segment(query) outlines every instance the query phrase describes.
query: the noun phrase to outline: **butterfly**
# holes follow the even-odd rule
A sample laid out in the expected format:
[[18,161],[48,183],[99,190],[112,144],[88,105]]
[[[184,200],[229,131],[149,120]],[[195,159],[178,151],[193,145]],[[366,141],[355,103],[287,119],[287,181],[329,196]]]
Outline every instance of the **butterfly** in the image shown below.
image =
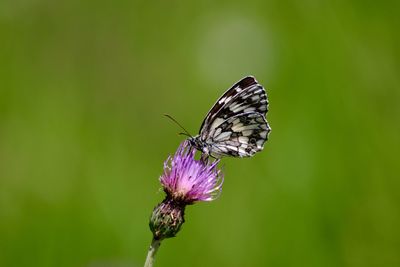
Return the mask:
[[217,159],[225,156],[238,157],[250,157],[263,149],[264,144],[268,139],[271,129],[265,118],[268,108],[268,101],[266,92],[253,76],[247,76],[236,83],[220,97],[207,114],[201,125],[200,130],[198,135],[188,138],[189,144],[202,153],[202,159],[206,159],[210,156]]

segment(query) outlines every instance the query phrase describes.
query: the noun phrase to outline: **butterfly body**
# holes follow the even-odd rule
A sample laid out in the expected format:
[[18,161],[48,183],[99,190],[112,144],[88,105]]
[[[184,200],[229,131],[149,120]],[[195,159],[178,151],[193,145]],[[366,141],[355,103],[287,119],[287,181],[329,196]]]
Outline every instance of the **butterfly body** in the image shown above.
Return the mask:
[[265,119],[265,115],[268,110],[268,102],[266,93],[263,87],[251,76],[247,76],[235,84],[220,97],[208,113],[201,126],[199,135],[187,139],[193,147],[202,152],[202,157],[209,157],[220,158],[224,156],[241,157],[248,157],[253,156],[256,152],[261,151],[271,129]]

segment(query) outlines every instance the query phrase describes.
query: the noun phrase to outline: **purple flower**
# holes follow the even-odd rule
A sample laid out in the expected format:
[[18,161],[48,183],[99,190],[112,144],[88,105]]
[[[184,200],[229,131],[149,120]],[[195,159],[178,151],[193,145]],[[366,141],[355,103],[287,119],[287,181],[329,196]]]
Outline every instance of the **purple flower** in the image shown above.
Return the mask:
[[199,160],[195,160],[195,149],[192,149],[188,142],[186,141],[181,144],[176,153],[173,157],[169,157],[164,164],[164,173],[159,179],[167,195],[163,202],[155,207],[151,216],[149,224],[150,228],[153,233],[154,240],[162,240],[166,238],[174,237],[179,231],[184,221],[184,213],[186,205],[192,204],[197,201],[210,201],[216,199],[220,194],[222,189],[223,179],[221,171],[217,169],[218,160],[211,162]]
[[164,172],[160,179],[160,181],[164,189],[168,196],[177,202],[182,202],[186,204],[190,204],[197,201],[211,201],[217,198],[221,193],[223,181],[223,176],[220,170],[217,169],[218,160],[211,162],[205,162],[195,159],[195,149],[192,149],[188,142],[184,141],[180,146],[174,156],[167,159],[164,164]]

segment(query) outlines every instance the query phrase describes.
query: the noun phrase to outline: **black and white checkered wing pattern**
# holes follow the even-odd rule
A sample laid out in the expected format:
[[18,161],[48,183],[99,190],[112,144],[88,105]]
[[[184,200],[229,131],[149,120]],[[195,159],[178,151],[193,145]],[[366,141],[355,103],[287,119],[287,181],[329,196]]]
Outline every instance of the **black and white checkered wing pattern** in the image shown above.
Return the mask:
[[268,111],[268,102],[266,93],[263,87],[251,76],[247,76],[235,84],[220,97],[208,113],[200,128],[200,135],[202,140],[206,140],[210,136],[212,136],[214,131],[218,125],[228,118],[241,113],[252,112],[256,112],[264,114]]
[[270,131],[270,128],[263,115],[255,112],[251,112],[249,113],[242,113],[232,117],[230,117],[217,127],[213,135],[209,137],[209,141],[211,141],[210,151],[210,155],[214,157],[219,158],[226,155],[236,157],[248,157],[253,156],[256,152],[261,151]]
[[264,142],[267,140],[270,129],[264,115],[268,110],[268,102],[266,93],[263,87],[252,76],[248,76],[239,81],[224,93],[208,113],[201,127],[199,139],[209,146],[209,154],[215,157],[229,156],[242,157],[251,156],[258,151],[262,150]]

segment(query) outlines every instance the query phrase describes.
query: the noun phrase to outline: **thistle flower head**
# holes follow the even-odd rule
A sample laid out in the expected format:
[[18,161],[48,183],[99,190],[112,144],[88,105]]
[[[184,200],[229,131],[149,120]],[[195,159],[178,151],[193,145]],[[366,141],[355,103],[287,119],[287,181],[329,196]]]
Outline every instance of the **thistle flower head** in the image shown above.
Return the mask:
[[195,159],[195,150],[189,145],[188,141],[184,141],[180,146],[174,156],[167,159],[164,164],[164,172],[160,179],[160,181],[167,195],[175,201],[187,204],[191,204],[197,201],[211,201],[217,198],[221,192],[222,188],[223,178],[221,171],[217,169],[218,160],[210,163]]
[[164,164],[164,173],[159,179],[167,195],[163,202],[155,207],[151,216],[149,224],[150,228],[153,233],[154,240],[160,240],[167,238],[174,237],[179,231],[184,221],[184,213],[186,205],[192,204],[197,201],[210,201],[216,199],[219,195],[222,189],[223,178],[221,172],[216,168],[219,161],[209,162],[205,162],[195,159],[195,150],[191,148],[189,143],[186,141],[181,144],[176,153],[173,157],[169,157]]

